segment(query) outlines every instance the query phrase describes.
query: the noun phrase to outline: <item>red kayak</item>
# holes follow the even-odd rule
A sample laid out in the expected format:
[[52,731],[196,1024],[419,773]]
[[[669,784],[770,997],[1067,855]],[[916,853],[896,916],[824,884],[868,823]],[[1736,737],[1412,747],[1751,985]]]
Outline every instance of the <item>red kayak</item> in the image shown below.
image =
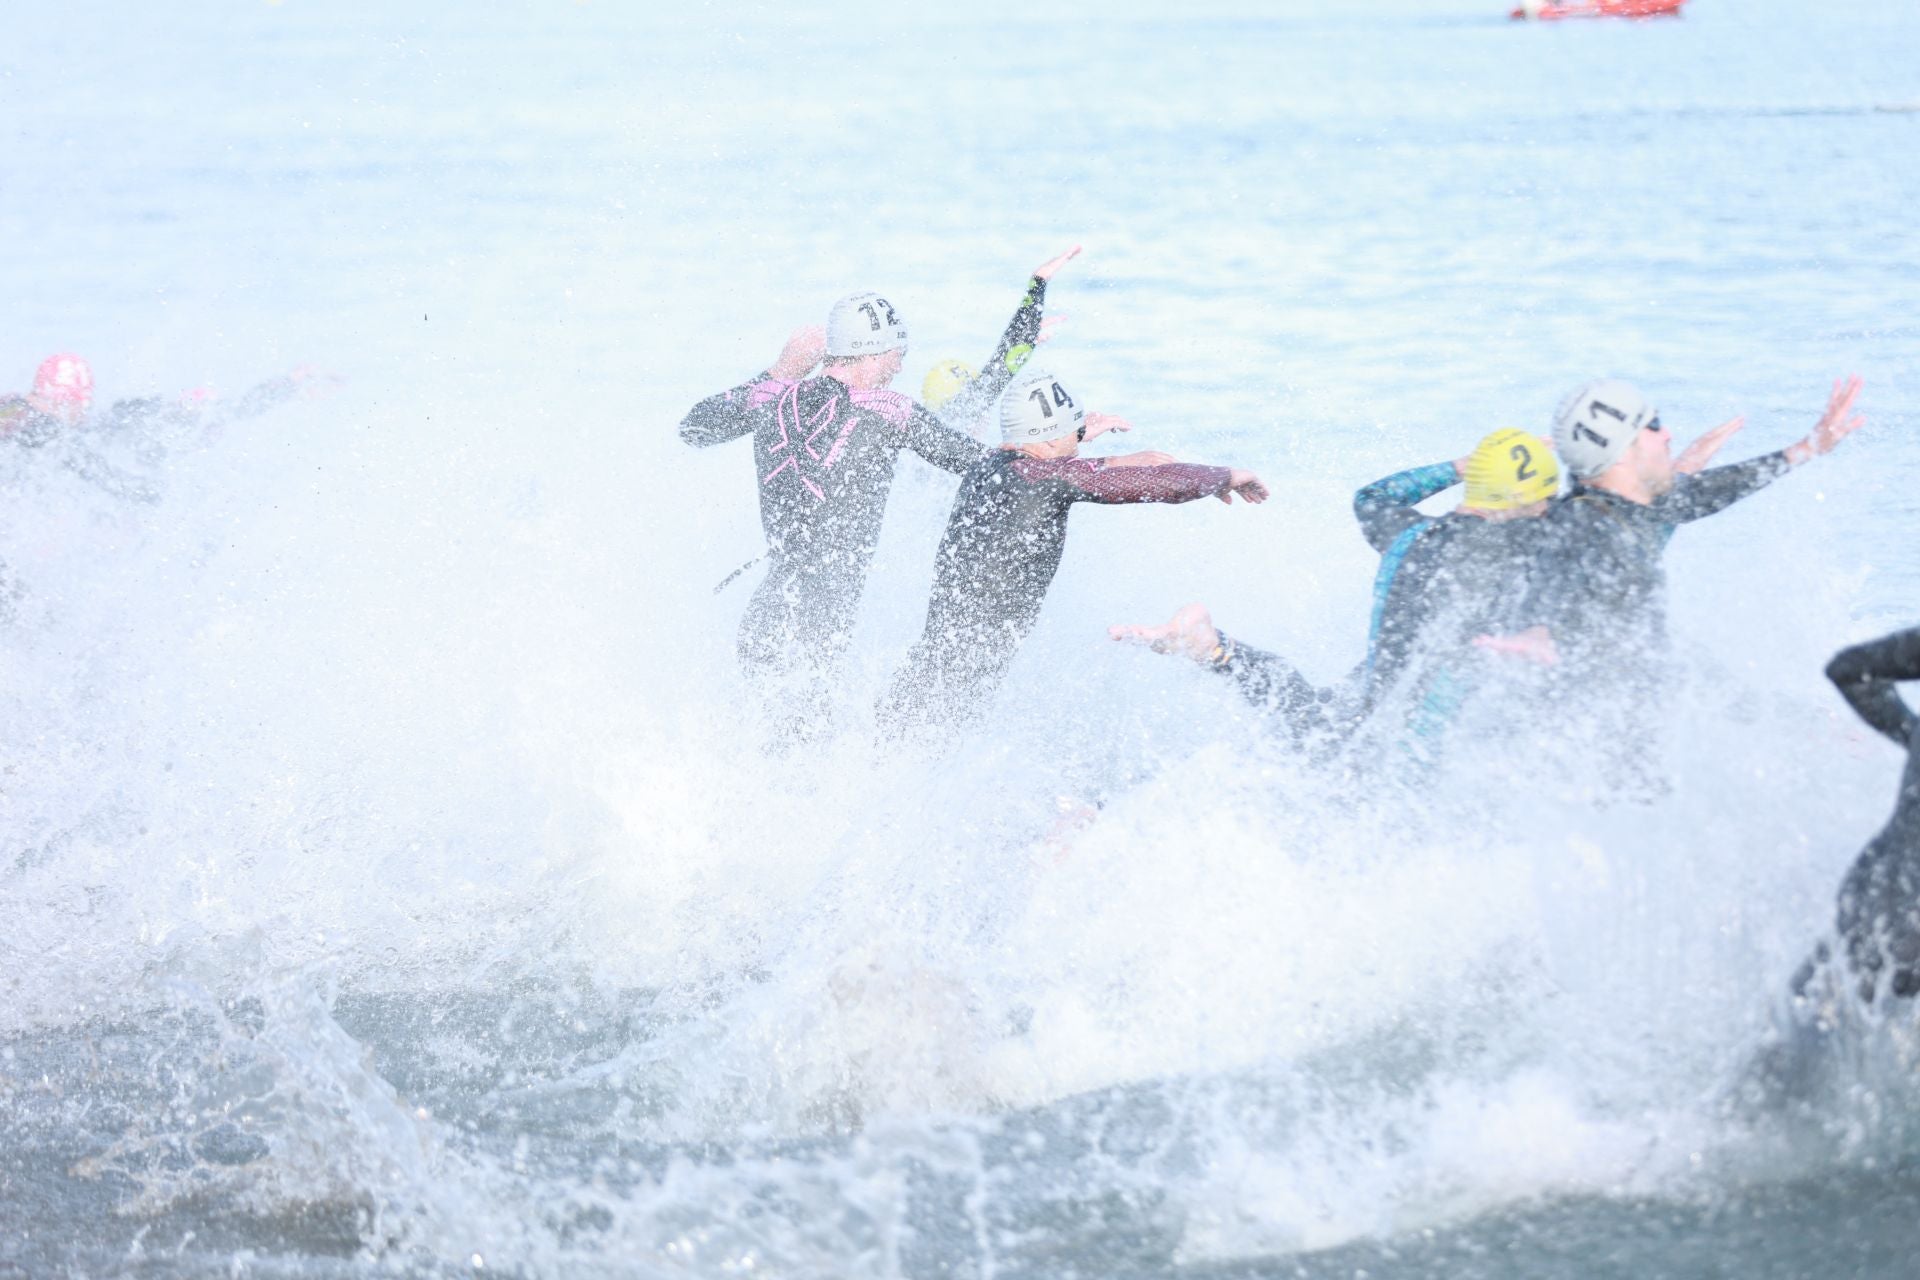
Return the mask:
[[1564,4],[1553,0],[1515,9],[1510,16],[1515,19],[1557,20],[1599,18],[1620,18],[1637,19],[1678,15],[1686,0],[1573,0]]

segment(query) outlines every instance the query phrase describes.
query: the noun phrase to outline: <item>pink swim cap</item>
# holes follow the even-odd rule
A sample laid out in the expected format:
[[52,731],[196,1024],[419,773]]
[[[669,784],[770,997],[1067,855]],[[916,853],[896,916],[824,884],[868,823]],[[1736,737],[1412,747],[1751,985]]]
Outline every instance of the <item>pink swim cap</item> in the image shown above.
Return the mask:
[[92,402],[93,379],[89,363],[80,356],[68,352],[47,357],[37,369],[30,399],[39,409],[51,412],[62,407],[84,411]]

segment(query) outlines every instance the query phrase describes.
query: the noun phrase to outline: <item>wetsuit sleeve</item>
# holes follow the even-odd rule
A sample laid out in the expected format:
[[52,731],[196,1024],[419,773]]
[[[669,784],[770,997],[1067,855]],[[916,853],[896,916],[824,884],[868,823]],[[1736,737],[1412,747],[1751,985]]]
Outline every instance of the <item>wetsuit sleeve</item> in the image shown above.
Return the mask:
[[1335,692],[1312,685],[1293,665],[1278,655],[1239,642],[1219,632],[1219,644],[1205,665],[1231,679],[1242,696],[1261,713],[1278,718],[1296,739],[1335,728]]
[[1674,524],[1690,522],[1715,514],[1765,487],[1792,468],[1783,450],[1730,465],[1706,470],[1694,476],[1678,477],[1674,490],[1656,501],[1652,508],[1662,519]]
[[982,403],[997,398],[1032,353],[1039,336],[1047,281],[1036,276],[1029,279],[1026,293],[1001,337],[998,345],[969,386],[966,393]]
[[300,383],[291,375],[280,375],[257,384],[239,397],[221,416],[229,420],[244,420],[258,416],[293,399],[299,390]]
[[1842,650],[1829,662],[1825,673],[1864,722],[1902,747],[1907,747],[1919,720],[1894,688],[1895,681],[1920,680],[1920,628],[1914,628]]
[[159,502],[159,493],[148,484],[122,473],[90,450],[76,448],[69,451],[63,461],[63,465],[76,474],[117,499],[150,504]]
[[985,446],[967,435],[950,427],[923,406],[912,402],[904,426],[907,446],[930,464],[956,475],[963,474],[987,452]]
[[695,447],[708,447],[747,435],[753,430],[757,406],[752,395],[755,388],[772,380],[771,370],[760,373],[734,388],[701,401],[692,408],[679,424],[679,435],[684,442]]
[[[1228,468],[1178,463],[1141,467],[1120,467],[1095,459],[1072,459],[1051,471],[1052,477],[1065,483],[1068,500],[1112,504],[1147,503],[1182,503],[1219,494],[1230,486],[1232,473]],[[1015,466],[1032,479],[1041,479],[1048,469],[1037,460],[1023,460]]]
[[941,408],[938,415],[944,420],[961,424],[973,422],[994,402],[1031,355],[1038,341],[1046,283],[1038,277],[1029,279],[1027,291],[994,350],[974,377]]
[[1409,528],[1427,518],[1414,509],[1417,504],[1460,482],[1460,478],[1453,462],[1444,462],[1405,470],[1376,481],[1358,490],[1354,500],[1354,513],[1369,544],[1382,554]]

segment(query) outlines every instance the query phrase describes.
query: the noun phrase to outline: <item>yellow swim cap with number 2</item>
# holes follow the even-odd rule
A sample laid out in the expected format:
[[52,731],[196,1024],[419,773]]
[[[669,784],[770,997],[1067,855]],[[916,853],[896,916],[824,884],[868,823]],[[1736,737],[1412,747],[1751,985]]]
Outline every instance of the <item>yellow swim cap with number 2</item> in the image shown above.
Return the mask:
[[1467,506],[1490,510],[1512,510],[1551,498],[1558,491],[1559,465],[1551,446],[1539,437],[1521,430],[1509,428],[1493,432],[1482,439],[1467,460],[1464,476]]

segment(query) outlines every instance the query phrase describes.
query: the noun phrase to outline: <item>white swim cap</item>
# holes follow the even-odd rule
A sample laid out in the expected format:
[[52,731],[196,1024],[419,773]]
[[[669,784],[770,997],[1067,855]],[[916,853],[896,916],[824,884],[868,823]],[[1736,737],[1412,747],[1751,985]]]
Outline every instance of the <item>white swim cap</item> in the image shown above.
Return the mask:
[[1565,399],[1554,416],[1553,437],[1556,450],[1573,476],[1585,480],[1606,470],[1621,458],[1640,430],[1657,420],[1655,408],[1634,386],[1618,379],[1603,379],[1587,383]]
[[895,349],[905,350],[908,344],[907,329],[888,300],[873,292],[862,292],[840,299],[830,310],[826,332],[826,355],[834,357],[857,357]]
[[1085,412],[1051,373],[1041,368],[1030,366],[1013,379],[1000,398],[1000,417],[1003,443],[1014,444],[1044,442],[1075,433],[1085,423]]

